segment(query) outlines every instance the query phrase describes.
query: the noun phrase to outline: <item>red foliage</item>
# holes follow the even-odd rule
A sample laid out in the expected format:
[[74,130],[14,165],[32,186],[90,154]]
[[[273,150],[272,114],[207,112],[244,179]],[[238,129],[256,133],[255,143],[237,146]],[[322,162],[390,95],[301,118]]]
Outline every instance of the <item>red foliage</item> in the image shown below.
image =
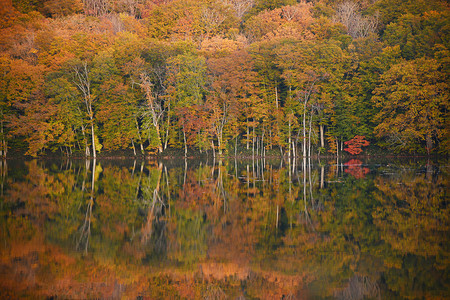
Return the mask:
[[356,135],[354,138],[348,141],[347,141],[343,143],[349,147],[343,149],[353,155],[356,155],[362,152],[361,146],[362,147],[367,146],[370,144],[366,139],[365,141],[365,136],[360,136]]

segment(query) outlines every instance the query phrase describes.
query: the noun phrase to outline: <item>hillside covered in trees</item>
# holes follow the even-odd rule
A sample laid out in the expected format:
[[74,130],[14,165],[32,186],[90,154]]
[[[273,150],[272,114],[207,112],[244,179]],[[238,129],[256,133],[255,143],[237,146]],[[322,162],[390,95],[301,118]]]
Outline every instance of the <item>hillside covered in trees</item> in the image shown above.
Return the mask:
[[375,150],[408,153],[448,153],[450,146],[449,88],[450,6],[445,0],[266,0],[4,0],[0,7],[0,85],[1,157],[9,151],[22,151],[33,156],[55,151],[71,155],[96,156],[101,151],[133,149],[135,153],[157,154],[169,149],[209,151],[222,155],[234,155],[239,153],[297,155],[309,155],[342,152],[356,153],[358,146],[371,145]]

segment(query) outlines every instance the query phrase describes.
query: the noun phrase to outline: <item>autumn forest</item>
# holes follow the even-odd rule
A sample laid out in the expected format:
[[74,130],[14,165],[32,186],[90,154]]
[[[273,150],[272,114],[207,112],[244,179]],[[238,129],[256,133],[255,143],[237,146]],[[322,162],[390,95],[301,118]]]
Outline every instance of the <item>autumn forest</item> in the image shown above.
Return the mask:
[[173,150],[183,153],[209,153],[213,155],[257,155],[309,156],[321,154],[357,154],[363,151],[375,153],[447,154],[450,147],[449,124],[449,50],[450,10],[447,1],[439,0],[154,0],[3,0],[0,6],[0,155],[4,157],[14,152],[35,156],[54,153],[61,155],[94,157],[109,151],[127,151],[136,155],[151,155]]

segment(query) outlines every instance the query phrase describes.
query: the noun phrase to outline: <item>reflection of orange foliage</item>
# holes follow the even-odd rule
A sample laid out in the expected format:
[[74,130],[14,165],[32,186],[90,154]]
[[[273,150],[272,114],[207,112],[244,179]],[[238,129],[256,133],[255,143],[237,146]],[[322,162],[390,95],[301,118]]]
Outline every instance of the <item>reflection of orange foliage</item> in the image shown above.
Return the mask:
[[350,174],[356,178],[357,179],[361,179],[365,177],[369,172],[369,169],[365,167],[361,167],[362,163],[360,160],[354,159],[352,159],[343,165],[347,166],[347,169],[345,169],[345,172]]
[[[430,180],[422,176],[417,176],[413,170],[404,171],[401,178],[395,179],[378,177],[375,182],[378,190],[375,195],[377,201],[383,204],[373,212],[374,224],[380,228],[381,238],[389,244],[394,250],[404,254],[409,253],[425,257],[435,257],[439,258],[443,250],[441,245],[447,244],[448,238],[450,209],[447,204],[446,187],[445,176],[434,178]],[[385,259],[385,265],[401,268],[401,261]],[[442,267],[448,266],[448,258],[442,258]]]
[[203,276],[215,278],[217,280],[223,280],[227,278],[225,277],[233,276],[241,280],[245,280],[249,276],[251,269],[247,266],[234,263],[233,262],[227,263],[207,262],[200,264]]

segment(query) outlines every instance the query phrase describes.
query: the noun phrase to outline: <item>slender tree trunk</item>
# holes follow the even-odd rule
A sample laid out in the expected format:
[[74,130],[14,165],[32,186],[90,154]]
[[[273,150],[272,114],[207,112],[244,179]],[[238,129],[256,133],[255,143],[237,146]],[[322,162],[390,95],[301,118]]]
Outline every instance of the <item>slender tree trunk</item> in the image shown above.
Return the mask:
[[218,136],[218,154],[221,156],[223,154],[222,147],[222,140],[223,132],[224,131],[220,130]]
[[155,98],[152,93],[152,87],[153,85],[147,75],[141,74],[141,85],[145,91],[147,102],[148,108],[152,119],[152,123],[155,128],[157,134],[158,144],[158,153],[162,153],[163,150],[160,129],[160,118],[162,113],[162,109],[157,104]]
[[94,126],[92,116],[91,119],[91,127],[92,143],[93,158],[96,158],[96,150],[95,141]]
[[136,156],[136,150],[134,142],[132,138],[131,137],[132,149],[133,147],[134,156]]
[[312,110],[311,113],[309,122],[309,126],[308,141],[308,155],[310,158],[311,154],[311,139],[312,123],[312,112],[313,114]]
[[316,80],[311,83],[311,84],[308,91],[307,92],[304,96],[304,101],[303,124],[303,156],[305,156],[305,158],[307,154],[306,147],[306,123],[307,105],[309,100],[315,84]]
[[306,100],[305,102],[305,106],[303,116],[303,139],[302,143],[303,149],[303,156],[305,157],[307,156],[306,143]]
[[321,147],[323,148],[325,147],[324,143],[325,145],[324,140],[324,125],[322,124],[319,125],[320,133],[320,139]]
[[257,135],[256,140],[256,157],[259,157],[259,138]]
[[187,143],[185,130],[183,125],[183,131],[184,147],[185,157],[187,157]]
[[323,189],[324,187],[324,176],[325,170],[324,172],[324,167],[322,164],[321,168],[320,177],[320,189]]
[[296,157],[296,151],[297,153],[296,148],[296,144],[294,140],[292,140],[292,157],[296,158],[294,157]]
[[339,141],[337,137],[336,138],[336,154],[338,157],[339,153]]
[[166,133],[164,144],[164,150],[167,149],[169,137],[170,120],[170,100],[168,104],[167,121],[167,126],[166,131],[165,135]]
[[291,156],[291,139],[292,141],[291,134],[291,117],[289,117],[288,120],[288,158],[292,157]]
[[158,143],[158,152],[161,153],[162,153],[163,150],[162,145],[161,139],[160,136],[160,131],[159,126],[155,125],[156,133],[157,133]]
[[252,155],[254,158],[255,154],[255,126],[253,126],[252,142]]
[[278,106],[279,108],[278,101],[278,96],[277,87],[275,87],[275,93],[276,107],[276,111],[278,111]]
[[269,144],[270,142],[269,147],[270,150],[274,149],[271,147],[273,147],[272,132],[271,128],[269,128]]
[[[83,62],[81,67],[74,67],[75,77],[74,82],[82,93],[84,98],[84,102],[86,109],[87,115],[88,115],[91,127],[92,147],[92,152],[94,159],[96,156],[95,136],[94,127],[94,114],[92,106],[93,101],[92,96],[90,90],[90,84],[89,71],[87,67],[87,63]],[[87,155],[87,150],[86,153]]]
[[143,145],[142,138],[137,117],[135,117],[135,122],[138,135],[140,146],[141,153],[144,154],[144,149]]
[[249,150],[249,138],[250,140],[249,136],[249,132],[248,119],[247,121],[247,129],[246,127],[247,132],[246,147],[247,150]]
[[88,157],[90,156],[90,152],[88,144],[88,140],[86,136],[85,129],[84,125],[82,125],[82,132],[85,145],[85,156]]
[[262,137],[261,142],[261,152],[263,157],[265,157],[265,153],[264,140],[265,132],[265,128],[263,127]]

